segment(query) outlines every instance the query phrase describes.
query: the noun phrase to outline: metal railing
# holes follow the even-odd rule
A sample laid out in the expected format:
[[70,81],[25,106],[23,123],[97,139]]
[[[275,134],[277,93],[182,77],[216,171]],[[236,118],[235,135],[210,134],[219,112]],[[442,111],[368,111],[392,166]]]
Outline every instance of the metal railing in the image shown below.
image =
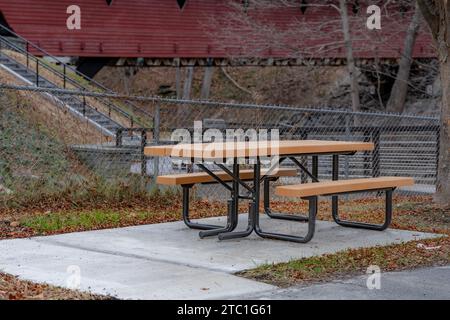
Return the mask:
[[[0,28],[8,32],[15,37],[21,40],[24,44],[24,49],[6,38],[8,37],[0,36],[0,52],[7,54],[3,49],[9,48],[25,57],[26,61],[26,66],[30,71],[30,62],[35,62],[35,68],[36,80],[35,85],[39,88],[40,71],[41,67],[45,69],[62,80],[63,84],[63,89],[67,89],[67,84],[70,84],[78,90],[85,91],[99,90],[99,92],[114,94],[114,92],[95,80],[88,77],[38,46],[9,29],[4,26],[0,25]],[[136,125],[144,127],[152,123],[153,115],[130,101],[124,100],[123,103],[127,109],[131,109],[132,113],[125,111],[123,108],[111,102],[110,100],[99,97],[94,98],[107,107],[109,117],[114,113],[128,120],[130,129]],[[37,51],[41,55],[49,58],[61,66],[62,72],[51,65],[42,61],[36,56],[30,53],[30,49]],[[81,78],[89,82],[89,85],[85,85],[80,82]],[[72,77],[70,73],[80,78],[78,79]],[[133,113],[139,113],[138,116]],[[9,56],[15,60],[14,57]]]

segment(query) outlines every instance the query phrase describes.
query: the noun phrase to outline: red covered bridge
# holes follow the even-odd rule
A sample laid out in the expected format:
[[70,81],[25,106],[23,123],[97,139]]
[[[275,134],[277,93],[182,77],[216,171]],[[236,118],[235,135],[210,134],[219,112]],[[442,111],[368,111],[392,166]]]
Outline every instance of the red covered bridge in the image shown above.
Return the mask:
[[[251,8],[246,8],[247,1],[229,0],[108,0],[0,0],[0,22],[53,55],[102,59],[107,57],[109,61],[125,63],[142,57],[148,65],[161,64],[179,57],[184,63],[201,64],[209,58],[215,61],[225,61],[233,55],[254,59],[256,55],[240,51],[236,54],[236,48],[243,47],[244,43],[236,43],[236,37],[218,36],[221,21],[225,22],[236,7],[230,7],[231,2],[237,3],[251,14]],[[383,2],[355,0],[349,2],[351,17],[362,17],[361,23],[354,24],[353,29],[359,29],[359,36],[355,36],[355,54],[357,58],[367,59],[376,58],[396,58],[400,56],[403,45],[404,32],[408,26],[412,14],[407,9],[400,13],[401,8],[391,7],[383,11],[382,30],[372,31],[366,28],[364,21],[368,16],[366,9],[368,5]],[[298,0],[304,7],[294,6],[281,9],[268,9],[260,16],[262,20],[286,30],[295,21],[325,22],[335,21],[335,29],[340,30],[339,14],[336,9],[329,7],[306,7],[311,3],[320,2],[309,0]],[[300,60],[298,51],[287,46],[269,45],[265,49],[258,51],[257,58],[289,59],[293,63]],[[327,32],[319,38],[310,35],[288,40],[289,44],[295,43],[295,48],[306,48],[323,44],[325,47],[328,41],[341,41],[341,32]],[[435,57],[435,52],[427,29],[421,28],[414,52],[415,58],[428,58]],[[67,8],[75,3],[81,10],[81,30],[71,30],[67,29]],[[342,46],[336,46],[328,50],[324,50],[312,58],[345,58],[345,51]],[[254,40],[253,43],[261,43],[262,39]],[[242,33],[248,32],[243,24]],[[379,43],[380,38],[386,39]]]

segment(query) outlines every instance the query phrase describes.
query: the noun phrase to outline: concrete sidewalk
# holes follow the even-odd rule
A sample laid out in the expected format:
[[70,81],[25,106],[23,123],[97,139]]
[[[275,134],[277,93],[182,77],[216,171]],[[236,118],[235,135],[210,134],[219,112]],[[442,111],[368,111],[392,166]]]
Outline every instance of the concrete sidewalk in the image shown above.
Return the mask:
[[[344,228],[330,222],[318,222],[315,238],[309,244],[300,244],[262,239],[254,235],[248,238],[221,242],[215,237],[207,239],[199,239],[197,231],[187,229],[182,222],[169,223],[59,235],[55,236],[0,241],[0,270],[29,280],[63,286],[77,282],[79,270],[79,289],[101,294],[106,294],[125,299],[211,299],[230,298],[270,292],[277,289],[269,285],[237,277],[233,273],[258,266],[265,263],[274,263],[335,252],[351,248],[376,246],[434,237],[437,235],[406,231],[390,230],[382,232]],[[274,231],[281,231],[286,233],[305,234],[306,224],[272,220],[262,217],[262,225]],[[204,219],[209,223],[224,223],[225,218]],[[240,217],[240,226],[246,226],[246,215]]]
[[427,268],[409,271],[397,272],[381,273],[380,280],[380,289],[375,289],[369,290],[366,284],[368,276],[362,276],[344,280],[338,280],[328,283],[299,287],[293,287],[286,289],[281,289],[248,296],[239,297],[239,299],[270,299],[293,300],[309,300],[314,299],[325,300],[329,299],[336,300],[401,300],[401,299],[414,300],[424,299],[431,300],[450,300],[450,266],[440,267]]

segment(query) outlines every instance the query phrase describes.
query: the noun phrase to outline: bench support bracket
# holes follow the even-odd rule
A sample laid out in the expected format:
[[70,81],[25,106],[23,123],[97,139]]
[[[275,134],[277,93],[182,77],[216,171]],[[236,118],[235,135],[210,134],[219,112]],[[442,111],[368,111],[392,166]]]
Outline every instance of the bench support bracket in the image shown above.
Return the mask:
[[[264,181],[264,211],[267,216],[273,219],[285,220],[292,221],[306,222],[310,219],[308,216],[298,215],[294,215],[279,213],[274,213],[270,208],[270,182],[278,180],[267,176],[263,177]],[[294,157],[289,157],[290,160],[305,173],[311,178],[312,182],[319,182],[318,177],[318,156],[312,156],[312,173],[302,164]],[[285,160],[286,158],[281,159]]]
[[383,224],[379,225],[350,221],[341,220],[339,217],[339,211],[338,200],[337,196],[333,196],[332,207],[332,215],[334,220],[338,225],[346,227],[366,229],[380,231],[386,230],[391,223],[392,219],[392,201],[393,189],[386,189],[385,192],[386,199],[385,202],[385,218]]
[[192,185],[184,185],[182,186],[183,192],[183,220],[186,225],[187,226],[192,229],[203,230],[210,230],[215,229],[222,228],[221,226],[205,224],[195,223],[191,222],[189,215],[189,192],[192,187]]
[[[276,233],[264,232],[261,228],[259,224],[259,215],[252,215],[256,218],[255,229],[256,233],[260,236],[264,238],[279,240],[289,241],[299,243],[306,243],[310,241],[313,237],[315,232],[315,228],[317,212],[318,208],[318,197],[311,197],[306,199],[309,201],[309,213],[308,217],[299,217],[297,216],[295,217],[307,219],[305,220],[308,221],[308,227],[307,234],[303,237]],[[255,210],[255,203],[252,210]],[[291,218],[285,220],[295,220]],[[284,219],[279,217],[278,217],[278,219]]]
[[274,213],[270,208],[270,182],[274,181],[276,179],[266,178],[264,180],[264,211],[267,216],[273,219],[285,220],[292,221],[297,221],[304,222],[308,221],[308,217],[306,216],[293,215],[280,213]]

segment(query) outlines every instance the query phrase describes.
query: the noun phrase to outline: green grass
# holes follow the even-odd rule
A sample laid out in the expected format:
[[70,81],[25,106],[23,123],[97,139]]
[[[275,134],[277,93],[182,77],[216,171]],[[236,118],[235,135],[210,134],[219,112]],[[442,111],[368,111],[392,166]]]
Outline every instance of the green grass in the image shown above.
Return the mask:
[[[38,233],[44,234],[64,231],[87,230],[109,227],[110,228],[118,227],[128,223],[131,224],[135,221],[143,222],[146,221],[151,221],[155,214],[154,212],[146,211],[140,211],[136,212],[128,211],[106,210],[102,210],[91,210],[79,212],[57,212],[39,216],[24,217],[20,222],[21,225],[32,229]],[[178,214],[174,214],[174,218],[180,215]]]
[[68,170],[70,166],[70,162],[65,145],[62,143],[42,125],[30,121],[24,116],[29,106],[17,107],[12,99],[0,94],[0,139],[1,143],[0,150],[0,177],[2,177],[4,184],[11,189],[15,190],[19,187],[21,192],[25,192],[23,186],[31,184],[36,185],[37,182],[49,188],[57,184]]
[[27,218],[20,223],[23,225],[33,229],[41,233],[46,233],[55,232],[59,230],[72,229],[85,228],[87,229],[97,225],[110,224],[119,224],[121,218],[120,213],[112,211],[92,210],[94,211],[84,212],[76,214],[66,214],[68,213],[61,214],[55,213],[42,216]]

